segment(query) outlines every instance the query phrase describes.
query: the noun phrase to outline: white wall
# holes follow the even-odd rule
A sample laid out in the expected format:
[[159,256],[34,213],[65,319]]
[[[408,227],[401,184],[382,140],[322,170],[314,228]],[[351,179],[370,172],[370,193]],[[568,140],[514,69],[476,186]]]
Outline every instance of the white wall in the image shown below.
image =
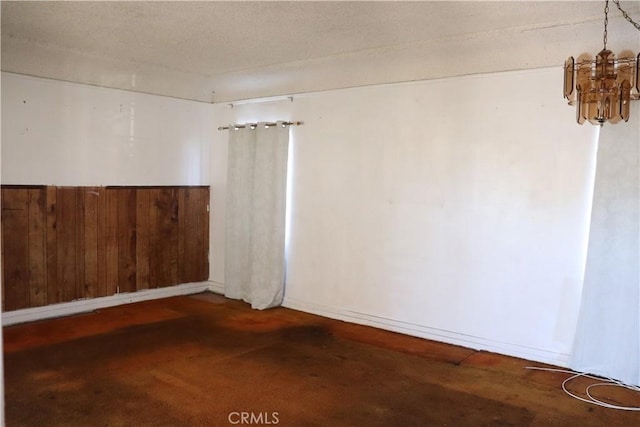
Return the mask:
[[566,106],[560,95],[561,69],[552,68],[308,94],[272,101],[213,105],[2,73],[2,182],[8,184],[103,185],[212,185],[211,279],[224,283],[224,208],[226,169],[226,133],[214,131],[214,127],[234,122],[287,119],[305,121],[303,126],[292,128],[292,196],[288,269],[285,305],[421,336],[565,365],[573,340],[583,277],[597,128],[575,125],[573,108]]
[[86,185],[207,185],[209,181],[209,146],[214,130],[212,122],[212,105],[203,103],[25,76],[3,72],[1,76],[2,102],[2,172],[1,179],[3,184],[36,184],[77,186]]
[[[285,301],[287,306],[416,335],[543,361],[566,365],[574,336],[582,285],[598,128],[576,125],[574,108],[566,106],[561,96],[562,72],[559,68],[502,73],[299,95],[292,101],[286,99],[214,105],[215,125],[280,119],[305,121],[303,126],[292,128],[292,194],[289,254]],[[212,210],[211,279],[224,283],[224,203],[226,172],[226,132],[215,134],[211,152],[213,205]]]

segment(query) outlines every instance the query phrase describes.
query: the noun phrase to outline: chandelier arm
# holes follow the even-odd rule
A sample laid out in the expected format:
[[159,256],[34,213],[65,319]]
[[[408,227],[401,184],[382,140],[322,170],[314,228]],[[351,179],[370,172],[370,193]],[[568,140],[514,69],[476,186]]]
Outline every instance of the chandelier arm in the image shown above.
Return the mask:
[[640,24],[634,21],[624,9],[622,9],[621,5],[620,7],[619,0],[612,0],[616,5],[617,7],[621,12],[624,18],[633,25],[640,31]]

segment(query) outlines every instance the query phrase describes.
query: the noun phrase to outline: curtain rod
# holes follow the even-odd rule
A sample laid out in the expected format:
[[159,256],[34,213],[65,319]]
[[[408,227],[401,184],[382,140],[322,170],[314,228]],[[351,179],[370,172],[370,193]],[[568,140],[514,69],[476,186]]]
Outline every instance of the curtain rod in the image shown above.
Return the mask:
[[[246,124],[236,124],[229,126],[218,127],[218,131],[233,129],[237,130],[249,127],[253,129],[257,127],[258,123],[248,123]],[[279,122],[283,126],[296,126],[303,125],[303,122],[299,121],[291,122],[286,122]],[[265,127],[271,127],[276,126],[279,124],[276,122],[268,122],[264,123]]]

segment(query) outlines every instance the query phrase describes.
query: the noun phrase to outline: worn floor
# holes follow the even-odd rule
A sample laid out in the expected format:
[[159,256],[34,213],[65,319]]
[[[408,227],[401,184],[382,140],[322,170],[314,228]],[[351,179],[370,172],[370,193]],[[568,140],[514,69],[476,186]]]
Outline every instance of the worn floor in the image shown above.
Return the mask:
[[[8,426],[221,426],[242,425],[327,426],[640,426],[640,414],[596,407],[567,397],[559,387],[566,374],[526,370],[533,362],[458,347],[314,316],[283,308],[254,312],[246,304],[209,293],[121,306],[75,316],[4,328],[6,420]],[[601,398],[628,405],[640,405],[638,395],[628,391],[601,389]]]

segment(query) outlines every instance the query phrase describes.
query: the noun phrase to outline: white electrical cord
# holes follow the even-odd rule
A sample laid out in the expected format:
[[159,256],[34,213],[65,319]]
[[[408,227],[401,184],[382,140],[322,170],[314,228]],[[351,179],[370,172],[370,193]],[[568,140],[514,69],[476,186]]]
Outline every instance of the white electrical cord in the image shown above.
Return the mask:
[[[569,370],[546,368],[529,366],[524,369],[538,370],[552,372],[557,372],[571,374],[573,375],[566,379],[562,383],[562,388],[565,393],[574,398],[584,402],[611,409],[615,409],[629,411],[640,411],[640,407],[628,406],[622,406],[616,405],[602,401],[592,396],[590,392],[591,388],[608,386],[611,387],[619,387],[640,393],[640,387],[635,386],[622,383],[621,381],[609,378],[602,378],[584,373],[579,373]],[[567,389],[567,384],[571,381],[579,377],[583,377],[599,381],[605,381],[586,386],[585,393],[588,399],[575,394]]]

